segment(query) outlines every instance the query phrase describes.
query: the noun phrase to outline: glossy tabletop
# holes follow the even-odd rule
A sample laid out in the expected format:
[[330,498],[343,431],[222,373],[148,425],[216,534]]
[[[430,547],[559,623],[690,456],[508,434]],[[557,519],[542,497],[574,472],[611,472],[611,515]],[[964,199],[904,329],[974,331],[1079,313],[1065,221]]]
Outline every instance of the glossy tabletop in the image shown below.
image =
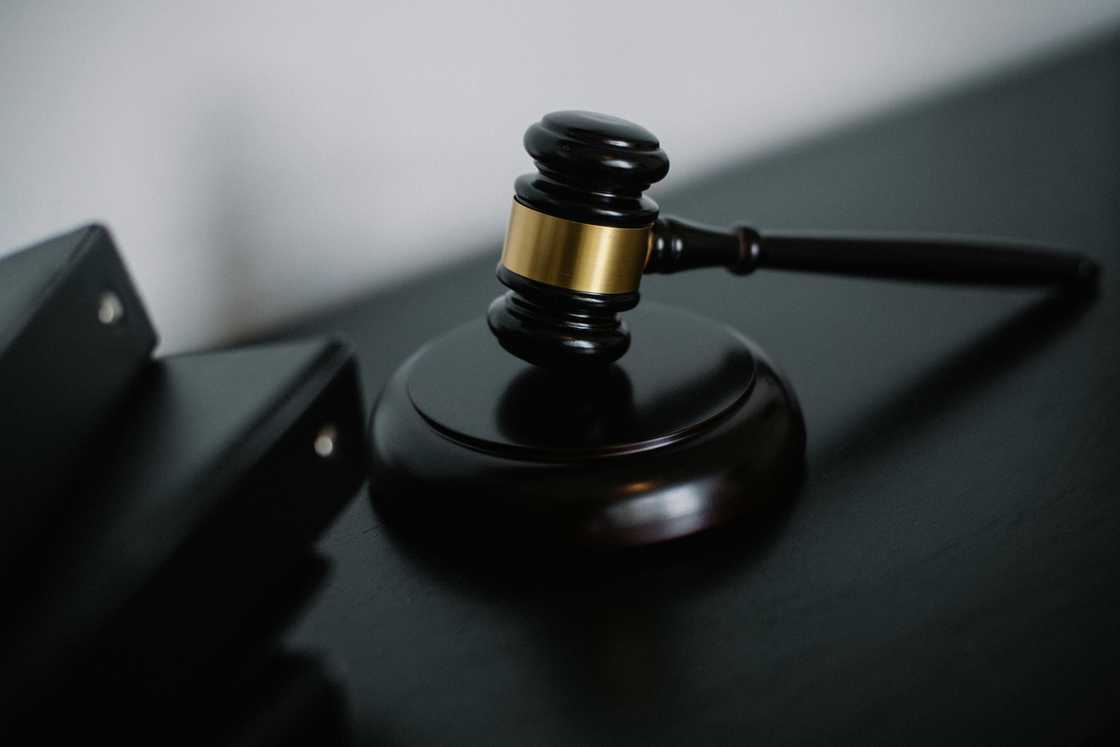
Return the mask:
[[[1100,292],[1090,304],[1069,304],[1038,291],[940,287],[769,272],[741,279],[716,270],[643,280],[642,296],[725,321],[761,344],[789,377],[801,400],[808,431],[807,476],[789,510],[765,527],[645,550],[557,559],[447,553],[387,526],[362,493],[329,532],[322,547],[335,565],[329,585],[292,634],[294,644],[329,652],[348,684],[355,731],[362,743],[405,744],[945,743],[1068,743],[1116,729],[1120,665],[1120,36],[756,158],[729,160],[703,180],[675,184],[656,195],[664,211],[716,224],[745,220],[767,228],[908,230],[1007,236],[1084,250],[1104,265]],[[404,359],[431,337],[482,314],[501,289],[493,277],[504,216],[495,216],[494,229],[470,259],[291,326],[281,334],[338,333],[351,339],[359,353],[368,405]]]

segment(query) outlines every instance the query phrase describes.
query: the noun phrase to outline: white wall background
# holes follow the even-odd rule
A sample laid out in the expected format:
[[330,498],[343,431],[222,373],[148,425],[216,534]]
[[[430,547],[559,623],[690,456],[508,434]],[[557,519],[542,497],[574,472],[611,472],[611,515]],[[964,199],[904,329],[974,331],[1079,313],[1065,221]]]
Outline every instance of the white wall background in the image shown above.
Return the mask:
[[570,0],[543,2],[209,2],[0,0],[0,252],[96,217],[110,224],[170,351],[212,343],[427,268],[504,231],[513,178],[531,167],[519,144],[524,128],[547,110],[594,108],[634,119],[658,134],[674,162],[670,180],[685,180],[729,156],[757,152],[1105,29],[1120,21],[1118,0],[907,0],[621,2]]

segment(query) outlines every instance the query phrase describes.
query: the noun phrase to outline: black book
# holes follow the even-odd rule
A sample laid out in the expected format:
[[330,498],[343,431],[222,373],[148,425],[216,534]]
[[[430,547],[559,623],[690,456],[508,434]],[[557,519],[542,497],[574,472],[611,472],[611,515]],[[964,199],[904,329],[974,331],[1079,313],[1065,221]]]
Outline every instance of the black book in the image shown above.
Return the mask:
[[67,499],[75,497],[64,489],[80,461],[149,361],[157,339],[144,307],[106,228],[91,225],[66,233],[0,259],[0,511],[0,578],[7,580],[16,568],[15,558],[57,514],[65,510]]
[[49,713],[56,706],[74,714],[74,703],[85,703],[84,714],[106,722],[137,717],[147,702],[167,701],[195,672],[205,672],[240,639],[256,608],[277,596],[276,586],[295,582],[294,569],[312,542],[355,493],[364,476],[362,406],[354,358],[342,343],[315,341],[175,356],[153,362],[132,396],[122,417],[101,437],[106,447],[90,454],[78,504],[36,550],[29,592],[11,605],[0,641],[0,698],[13,717]]

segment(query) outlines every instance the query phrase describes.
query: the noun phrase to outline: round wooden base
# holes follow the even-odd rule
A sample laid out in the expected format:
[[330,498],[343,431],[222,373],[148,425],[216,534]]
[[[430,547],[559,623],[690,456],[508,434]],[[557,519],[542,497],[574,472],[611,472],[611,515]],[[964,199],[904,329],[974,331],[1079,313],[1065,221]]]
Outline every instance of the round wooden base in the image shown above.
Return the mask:
[[792,390],[757,346],[723,324],[648,302],[626,316],[634,337],[630,352],[614,365],[592,373],[553,371],[526,364],[500,348],[481,317],[433,341],[409,358],[392,377],[376,404],[370,421],[371,495],[376,505],[420,530],[447,533],[468,541],[510,540],[516,543],[557,541],[607,545],[631,545],[664,541],[730,522],[790,498],[803,465],[805,425]]

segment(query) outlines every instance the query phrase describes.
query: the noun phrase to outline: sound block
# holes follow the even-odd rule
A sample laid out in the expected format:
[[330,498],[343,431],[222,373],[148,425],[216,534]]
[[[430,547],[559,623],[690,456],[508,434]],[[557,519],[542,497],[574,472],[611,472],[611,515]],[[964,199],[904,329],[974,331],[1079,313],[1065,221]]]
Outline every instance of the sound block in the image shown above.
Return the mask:
[[790,499],[802,469],[805,444],[804,422],[793,390],[758,346],[727,326],[672,308],[648,303],[626,316],[634,334],[632,348],[619,362],[592,374],[551,370],[528,365],[500,348],[483,319],[474,320],[429,343],[406,361],[391,378],[375,406],[370,423],[371,495],[376,507],[422,531],[441,532],[470,542],[481,537],[533,544],[552,541],[612,546],[644,544],[669,540],[728,523]]

